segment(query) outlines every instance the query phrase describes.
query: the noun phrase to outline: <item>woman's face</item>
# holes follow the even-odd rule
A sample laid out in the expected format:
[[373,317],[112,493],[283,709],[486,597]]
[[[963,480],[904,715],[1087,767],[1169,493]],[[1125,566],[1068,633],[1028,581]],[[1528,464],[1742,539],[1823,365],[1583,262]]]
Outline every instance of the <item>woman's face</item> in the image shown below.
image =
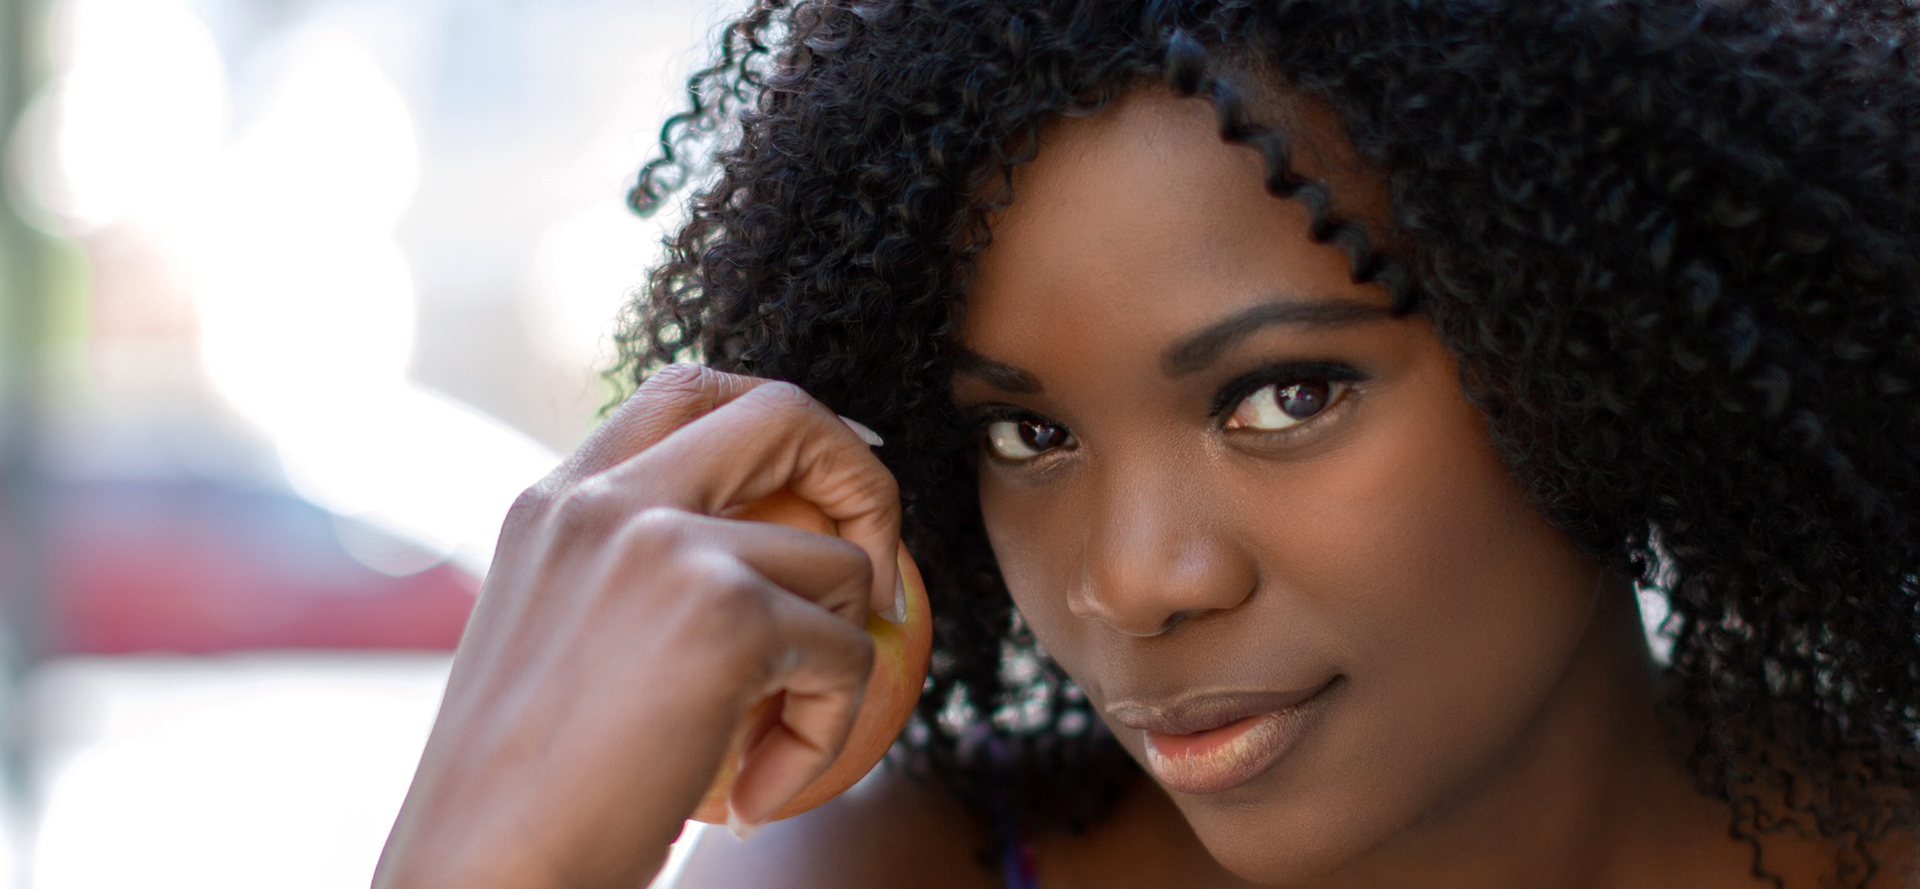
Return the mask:
[[[1384,288],[1351,284],[1345,252],[1309,241],[1304,207],[1265,193],[1259,156],[1219,140],[1210,104],[1145,90],[1092,117],[1062,120],[1047,132],[1037,159],[1016,171],[1014,204],[996,218],[969,297],[963,339],[972,360],[952,383],[956,402],[983,425],[979,494],[991,542],[1016,604],[1044,648],[1076,679],[1121,742],[1159,781],[1217,860],[1244,878],[1275,882],[1337,871],[1421,820],[1438,817],[1499,767],[1568,672],[1593,614],[1599,570],[1526,504],[1491,447],[1482,416],[1462,397],[1453,360],[1423,318],[1391,319]],[[1384,213],[1379,182],[1348,171],[1346,147],[1324,116],[1309,115],[1295,134],[1322,151],[1296,151],[1300,172],[1331,183],[1348,213]]]

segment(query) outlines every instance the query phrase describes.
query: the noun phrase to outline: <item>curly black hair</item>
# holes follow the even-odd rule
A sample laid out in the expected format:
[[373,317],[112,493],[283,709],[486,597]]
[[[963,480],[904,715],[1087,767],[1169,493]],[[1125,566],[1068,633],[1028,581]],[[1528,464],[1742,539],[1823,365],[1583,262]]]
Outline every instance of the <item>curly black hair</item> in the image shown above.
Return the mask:
[[[1763,861],[1761,837],[1783,831],[1833,840],[1838,883],[1864,886],[1878,867],[1868,845],[1920,824],[1920,488],[1920,86],[1914,0],[760,0],[725,30],[718,60],[688,80],[689,109],[669,121],[629,200],[644,214],[685,192],[687,215],[623,322],[615,381],[631,387],[665,362],[694,358],[725,370],[788,380],[887,437],[878,453],[901,482],[907,543],[924,567],[936,608],[934,665],[915,719],[894,754],[986,816],[1004,788],[1032,828],[1086,829],[1138,773],[1069,679],[1037,648],[1013,611],[980,522],[973,445],[946,395],[972,259],[990,242],[989,217],[1012,200],[1011,169],[1035,156],[1038,132],[1057,116],[1088,114],[1144,83],[1211,100],[1223,139],[1261,152],[1270,191],[1308,208],[1313,239],[1347,251],[1353,281],[1383,283],[1397,313],[1423,313],[1460,364],[1462,389],[1485,414],[1499,453],[1538,509],[1588,555],[1668,599],[1672,722],[1691,727],[1689,760],[1700,791],[1728,802],[1731,835],[1752,844],[1754,874],[1784,885]],[[1393,220],[1384,231],[1341,216],[1329,186],[1295,172],[1288,128],[1261,117],[1276,89],[1323,104],[1390,189]]]

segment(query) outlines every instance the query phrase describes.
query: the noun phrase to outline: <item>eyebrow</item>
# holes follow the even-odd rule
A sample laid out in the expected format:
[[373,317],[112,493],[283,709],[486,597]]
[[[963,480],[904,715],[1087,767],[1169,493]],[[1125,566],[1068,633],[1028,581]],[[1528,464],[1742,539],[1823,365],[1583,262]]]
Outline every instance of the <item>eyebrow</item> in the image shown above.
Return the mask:
[[[1196,373],[1212,365],[1234,345],[1263,328],[1279,325],[1291,325],[1315,329],[1340,328],[1393,317],[1391,309],[1333,297],[1302,299],[1288,297],[1261,303],[1236,313],[1184,337],[1163,352],[1161,360],[1162,373],[1171,380]],[[1005,392],[1028,394],[1041,393],[1045,387],[1028,371],[987,358],[963,346],[959,348],[954,372],[971,376]]]
[[956,358],[955,372],[974,377],[1000,390],[1013,393],[1034,394],[1043,392],[1044,388],[1032,374],[1015,367],[989,359],[961,345]]
[[1284,298],[1255,305],[1219,321],[1181,339],[1164,352],[1161,361],[1164,376],[1173,379],[1199,372],[1210,366],[1235,344],[1265,327],[1285,324],[1316,329],[1340,328],[1393,317],[1390,308],[1354,302],[1347,299],[1321,297],[1312,299]]

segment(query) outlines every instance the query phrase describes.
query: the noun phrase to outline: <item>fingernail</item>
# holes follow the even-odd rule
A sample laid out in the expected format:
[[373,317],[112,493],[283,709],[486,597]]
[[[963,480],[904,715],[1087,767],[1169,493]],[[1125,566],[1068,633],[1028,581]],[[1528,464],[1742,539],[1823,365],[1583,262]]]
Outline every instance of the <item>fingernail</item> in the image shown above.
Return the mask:
[[870,446],[876,447],[884,445],[884,440],[870,428],[842,414],[839,418],[859,437]]
[[736,837],[742,841],[748,840],[759,831],[762,825],[757,823],[750,823],[742,820],[729,801],[727,826]]
[[882,612],[880,616],[891,623],[900,624],[905,621],[906,597],[903,578],[896,574],[896,582],[894,602],[890,609]]

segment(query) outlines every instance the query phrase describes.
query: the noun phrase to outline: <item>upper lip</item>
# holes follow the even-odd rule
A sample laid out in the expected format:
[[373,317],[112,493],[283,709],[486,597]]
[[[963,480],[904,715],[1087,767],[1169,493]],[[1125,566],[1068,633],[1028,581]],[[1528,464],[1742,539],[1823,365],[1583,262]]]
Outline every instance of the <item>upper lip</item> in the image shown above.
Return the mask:
[[1251,716],[1284,710],[1308,700],[1331,684],[1330,680],[1308,688],[1284,691],[1242,691],[1197,693],[1168,699],[1123,699],[1108,702],[1103,708],[1113,720],[1134,729],[1169,735],[1187,734],[1210,730]]

